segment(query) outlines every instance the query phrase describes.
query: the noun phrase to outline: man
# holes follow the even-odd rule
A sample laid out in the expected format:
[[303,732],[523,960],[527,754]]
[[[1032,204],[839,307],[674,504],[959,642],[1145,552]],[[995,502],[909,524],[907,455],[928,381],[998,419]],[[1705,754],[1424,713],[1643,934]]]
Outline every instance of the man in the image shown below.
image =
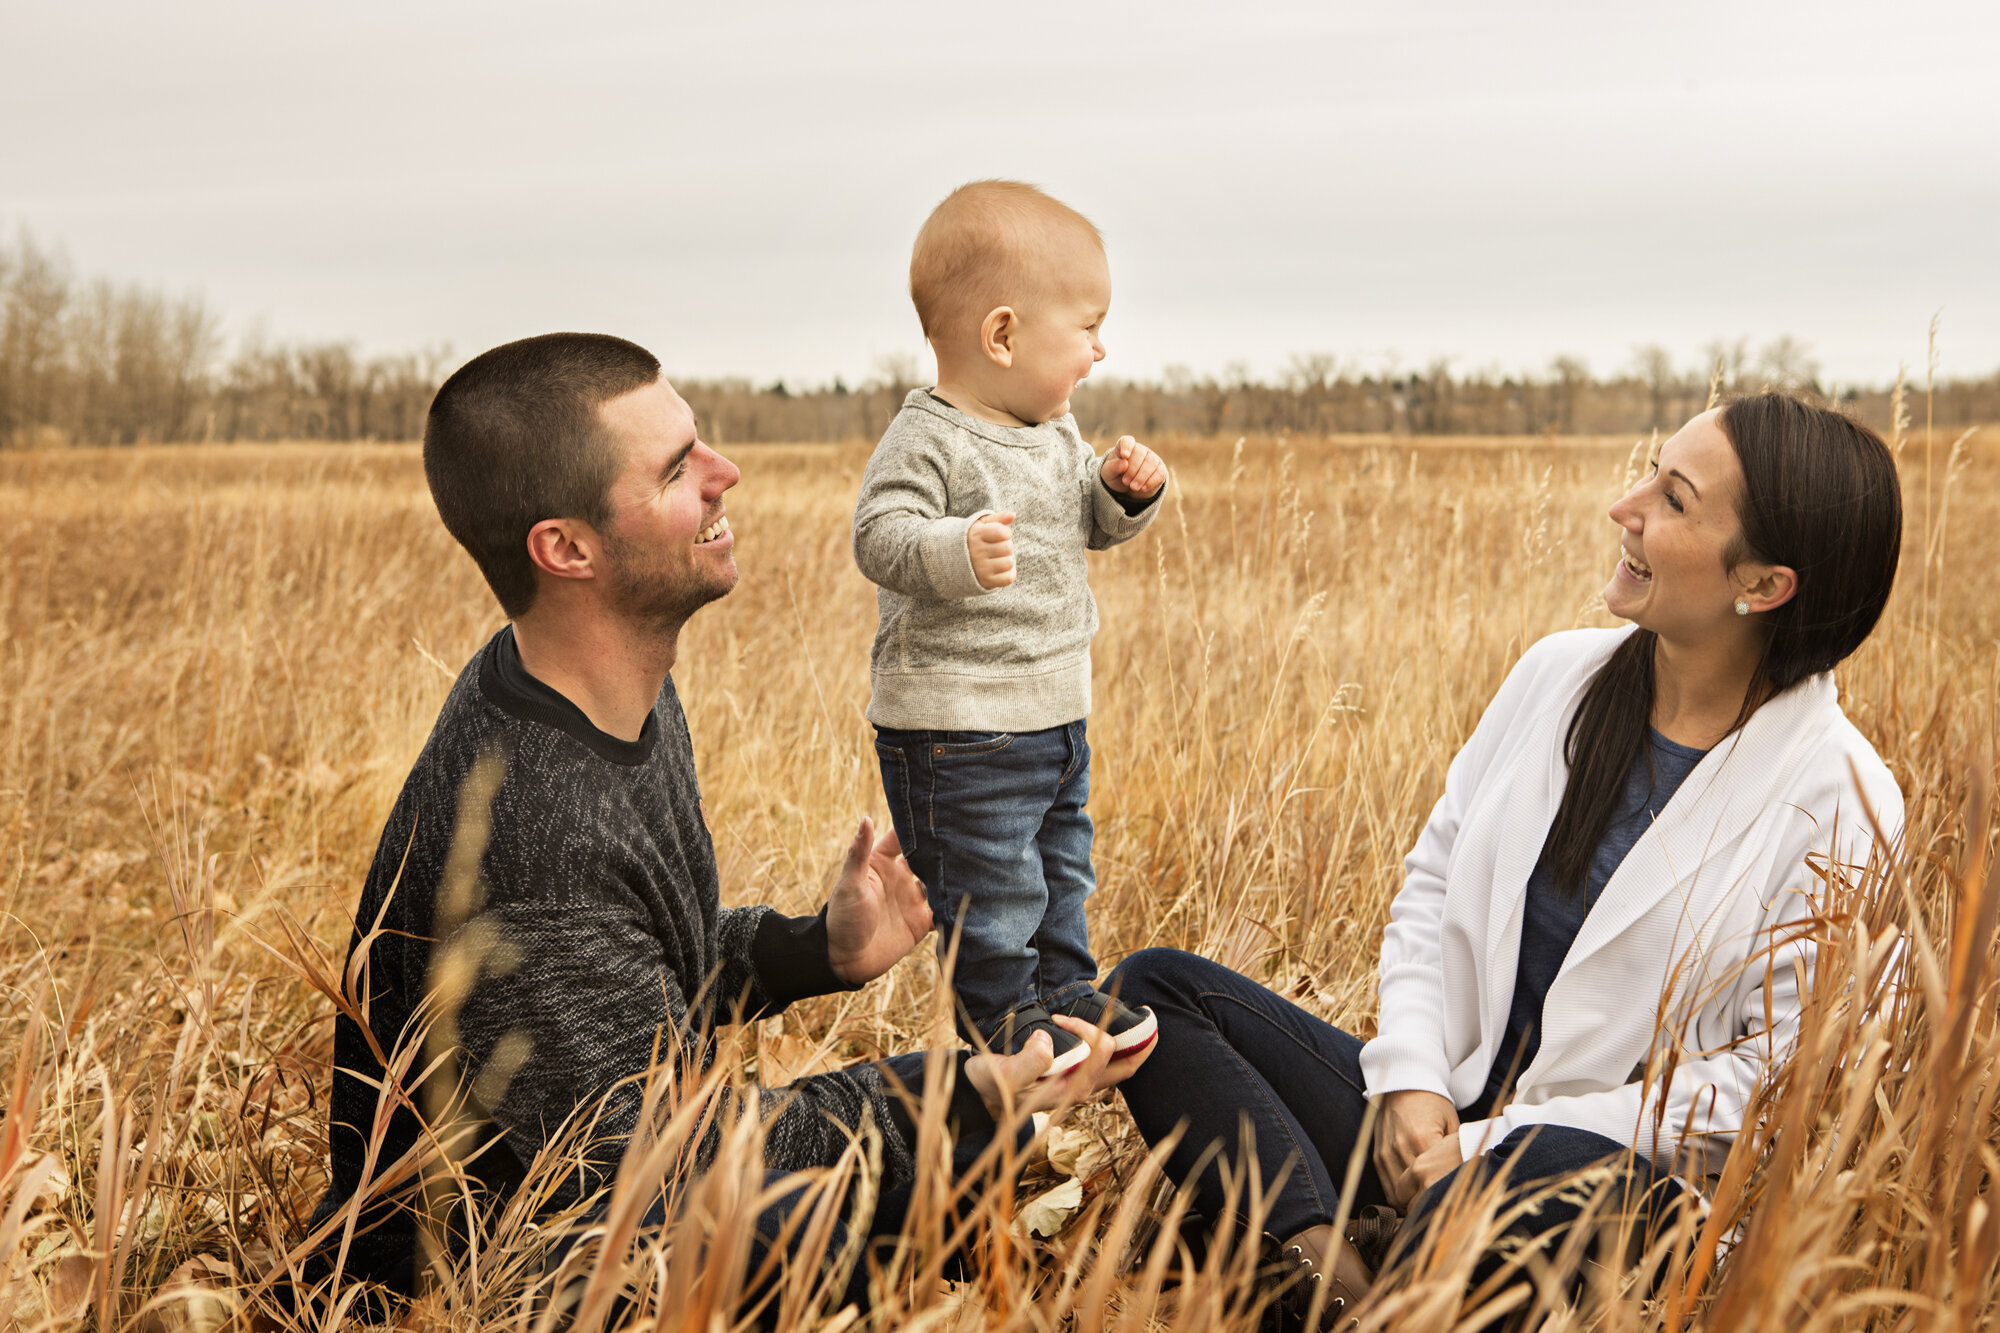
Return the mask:
[[[763,907],[723,909],[684,716],[670,679],[683,623],[738,579],[723,499],[739,472],[699,438],[693,416],[644,349],[605,335],[553,334],[504,345],[475,358],[441,386],[423,440],[426,477],[445,525],[476,561],[510,622],[466,664],[390,815],[361,899],[337,1024],[329,1134],[333,1183],[310,1223],[318,1277],[366,1278],[407,1294],[417,1281],[420,1234],[463,1234],[463,1209],[425,1222],[423,1182],[445,1155],[493,1201],[506,1199],[565,1126],[588,1122],[587,1148],[541,1170],[555,1184],[538,1212],[560,1213],[606,1187],[641,1116],[644,1076],[658,1064],[678,1064],[683,1090],[708,1066],[712,1022],[778,1012],[795,999],[857,987],[885,973],[931,930],[930,912],[892,833],[878,841],[864,818],[825,909],[790,919]],[[916,1054],[801,1079],[781,1092],[757,1090],[772,1171],[831,1165],[866,1119],[880,1129],[884,1195],[912,1178],[913,1116],[894,1085],[922,1089],[927,1056]],[[1087,1028],[1093,1059],[1065,1079],[1036,1083],[1053,1056],[1046,1038],[1013,1057],[959,1053],[949,1114],[964,1146],[991,1138],[999,1112],[1086,1094],[1122,1079],[1139,1061],[1109,1063],[1110,1039]],[[692,1164],[705,1165],[733,1102],[723,1088]]]

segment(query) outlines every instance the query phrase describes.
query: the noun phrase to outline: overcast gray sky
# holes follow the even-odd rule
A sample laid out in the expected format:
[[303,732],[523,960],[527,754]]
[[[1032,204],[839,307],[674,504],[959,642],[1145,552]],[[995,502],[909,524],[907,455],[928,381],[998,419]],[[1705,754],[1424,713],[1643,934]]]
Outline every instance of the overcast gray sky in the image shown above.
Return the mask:
[[676,374],[867,378],[879,357],[922,348],[905,289],[908,245],[930,205],[962,180],[1004,174],[1043,184],[1105,230],[1116,285],[1104,372],[1145,377],[1174,364],[1276,373],[1293,352],[1327,351],[1363,365],[1537,368],[1568,352],[1607,372],[1655,340],[1688,361],[1714,336],[1801,337],[1833,379],[1886,382],[1901,361],[1922,367],[1926,323],[1941,308],[1946,372],[1991,374],[2000,354],[2000,5],[1943,1],[1617,5],[1566,0],[1384,0],[1377,3],[768,3],[224,3],[0,2],[0,224],[63,246],[77,269],[205,293],[237,335],[260,325],[273,337],[352,338],[372,352],[448,342],[458,354],[557,326],[615,331],[649,344]]

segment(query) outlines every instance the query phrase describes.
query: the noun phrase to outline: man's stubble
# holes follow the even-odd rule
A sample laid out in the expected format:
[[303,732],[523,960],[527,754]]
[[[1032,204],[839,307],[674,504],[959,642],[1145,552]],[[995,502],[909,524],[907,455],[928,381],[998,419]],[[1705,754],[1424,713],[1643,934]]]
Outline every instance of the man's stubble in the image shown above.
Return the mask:
[[613,531],[603,532],[612,608],[647,637],[675,641],[680,629],[697,610],[731,592],[739,576],[732,558],[728,563],[726,576],[714,575],[688,563],[678,566],[644,545],[625,541]]

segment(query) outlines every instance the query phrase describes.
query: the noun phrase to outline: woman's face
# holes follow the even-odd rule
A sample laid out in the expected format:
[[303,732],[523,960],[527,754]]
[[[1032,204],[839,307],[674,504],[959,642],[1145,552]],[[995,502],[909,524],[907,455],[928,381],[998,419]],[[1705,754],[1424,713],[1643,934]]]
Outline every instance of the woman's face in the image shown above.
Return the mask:
[[[1696,417],[1662,445],[1653,470],[1611,507],[1610,516],[1622,529],[1622,556],[1604,592],[1606,606],[1613,614],[1675,641],[1713,634],[1741,620],[1733,606],[1739,597],[1751,596],[1751,580],[1765,567],[1746,563],[1731,571],[1726,558],[1742,532],[1735,502],[1744,481],[1736,452],[1719,424],[1719,410]],[[1765,597],[1755,596],[1752,610],[1768,609]]]

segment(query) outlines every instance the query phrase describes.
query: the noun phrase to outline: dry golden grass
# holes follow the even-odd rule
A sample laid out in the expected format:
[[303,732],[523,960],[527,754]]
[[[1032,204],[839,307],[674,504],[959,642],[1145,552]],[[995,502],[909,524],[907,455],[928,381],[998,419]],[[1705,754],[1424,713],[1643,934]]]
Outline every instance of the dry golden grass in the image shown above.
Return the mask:
[[[380,822],[458,667],[499,621],[477,573],[435,521],[413,447],[299,445],[0,455],[0,1112],[0,1324],[209,1329],[250,1310],[322,1188],[331,1004],[301,977],[316,947],[337,964]],[[1455,751],[1515,655],[1542,633],[1592,622],[1614,543],[1604,510],[1627,478],[1632,440],[1164,442],[1178,484],[1148,536],[1097,560],[1094,942],[1105,965],[1147,944],[1192,948],[1259,976],[1339,1025],[1371,1029],[1375,947],[1400,868]],[[1608,1289],[1596,1315],[1556,1309],[1556,1325],[1612,1328],[1981,1327],[2000,1301],[1995,1102],[2000,1036],[1987,860],[2000,658],[2000,431],[1902,448],[1911,534],[1891,616],[1841,676],[1847,709],[1905,786],[1913,850],[1902,875],[1828,901],[1820,1006],[1696,1258],[1649,1303]],[[729,500],[743,583],[689,626],[675,678],[692,724],[727,900],[811,910],[857,813],[882,809],[864,704],[874,599],[848,557],[848,516],[867,448],[758,446],[738,451],[745,479]],[[1156,1174],[1119,1110],[1089,1109],[1049,1166],[1007,1162],[976,1220],[988,1233],[974,1281],[939,1281],[934,1232],[877,1285],[881,1325],[1245,1327],[1241,1257],[1222,1256],[1172,1303],[1152,1305],[1167,1249],[1142,1243]],[[587,1252],[584,1323],[726,1328],[733,1270],[684,1242],[703,1226],[725,1259],[755,1194],[753,1126],[691,1192],[681,1239]],[[793,1071],[923,1044],[936,1034],[935,963],[918,956],[856,996],[812,1001],[744,1036],[714,1076]],[[460,1328],[546,1327],[517,1227],[415,1308],[418,1321]],[[1371,1325],[1451,1327],[1483,1215],[1470,1205]],[[1072,1172],[1087,1203],[1049,1240],[1029,1240],[1009,1222],[1019,1203]],[[1916,983],[1875,1016],[1858,999],[1881,991],[1879,931],[1892,920],[1911,932]],[[817,1325],[809,1280],[786,1278],[787,1321]],[[1738,1245],[1716,1244],[1754,1201]]]

